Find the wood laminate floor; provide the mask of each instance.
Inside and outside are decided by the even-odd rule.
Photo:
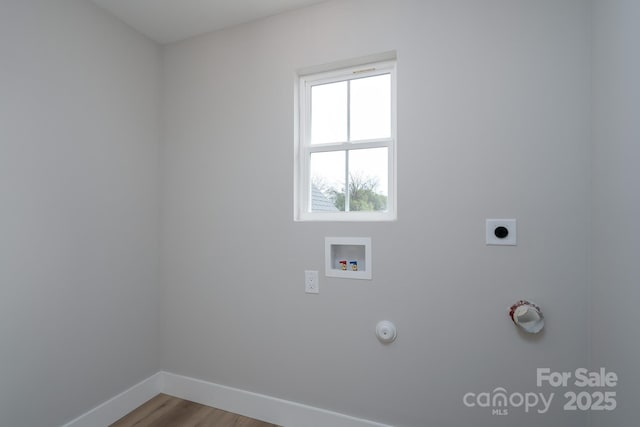
[[[163,394],[159,394],[109,427],[278,427],[278,426],[214,408]]]

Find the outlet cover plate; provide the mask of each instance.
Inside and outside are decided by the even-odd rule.
[[[318,294],[319,292],[319,276],[318,271],[314,271],[307,270],[305,273],[305,293]]]
[[[517,232],[516,219],[486,219],[486,245],[498,245],[517,246]]]

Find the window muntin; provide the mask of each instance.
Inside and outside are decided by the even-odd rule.
[[[297,163],[297,204],[296,219],[304,220],[395,220],[395,62],[383,62],[325,73],[300,77],[300,132]]]

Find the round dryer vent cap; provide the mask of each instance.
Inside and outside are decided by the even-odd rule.
[[[532,302],[525,300],[521,300],[511,306],[509,310],[509,315],[514,324],[519,327],[524,331],[528,333],[535,334],[541,332],[545,325],[543,313],[539,306]]]

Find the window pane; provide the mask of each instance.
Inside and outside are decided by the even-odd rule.
[[[334,142],[343,142],[347,140],[347,90],[348,86],[346,81],[334,83],[314,86],[311,89],[311,144],[327,143]]]
[[[353,141],[366,139],[389,138],[391,134],[391,80],[389,74],[370,77],[352,80],[350,83],[350,139]]]
[[[388,185],[388,148],[384,147],[382,148],[366,149],[349,151],[349,165],[350,169],[349,178],[349,211],[387,211]]]
[[[331,212],[344,211],[345,168],[346,156],[346,151],[337,151],[333,152],[311,153],[310,166],[311,187],[310,191],[311,205],[311,212]]]

